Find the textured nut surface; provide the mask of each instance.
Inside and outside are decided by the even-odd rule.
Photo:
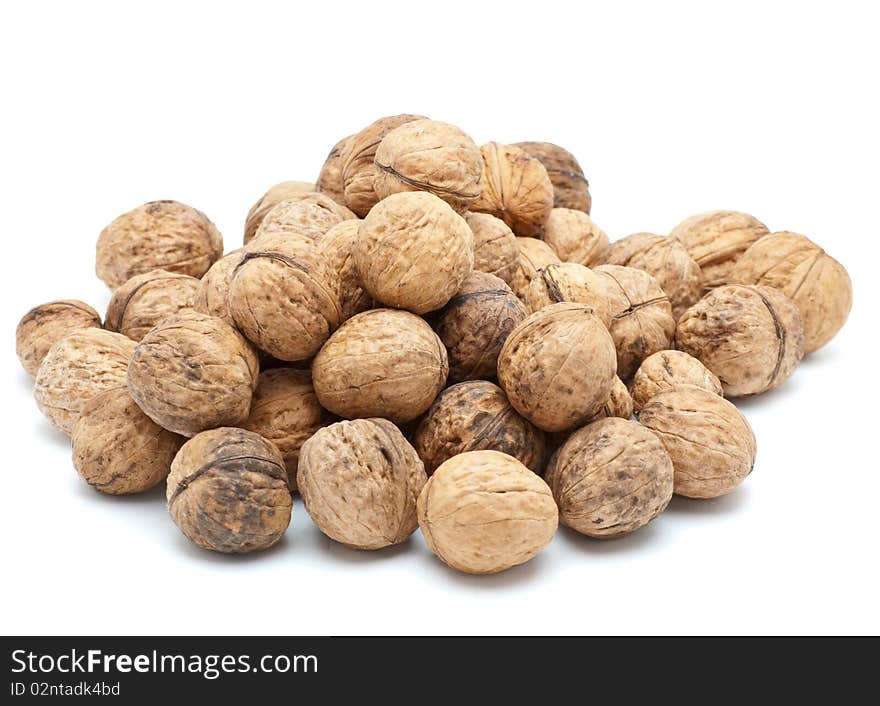
[[[356,314],[372,308],[373,304],[372,297],[363,289],[355,266],[353,252],[358,237],[360,220],[346,220],[333,227],[318,240],[319,248],[336,274],[339,286],[340,323],[347,320]]]
[[[576,263],[589,267],[602,263],[610,247],[608,237],[603,230],[599,228],[587,214],[579,210],[564,208],[553,208],[548,217],[541,238],[550,245],[563,261]]]
[[[269,548],[281,539],[291,520],[292,498],[288,489],[287,475],[280,452],[269,442],[253,432],[235,428],[222,427],[200,433],[185,443],[174,459],[167,481],[167,498],[169,512],[174,522],[186,537],[202,548],[225,553],[244,553]]]
[[[625,419],[630,419],[634,411],[634,404],[633,399],[626,385],[619,377],[615,376],[613,385],[609,396],[593,420],[601,418],[609,418],[613,417]]]
[[[697,358],[720,380],[725,394],[731,396],[755,394],[777,387],[790,376],[804,355],[804,337],[802,320],[796,305],[777,289],[762,286],[726,285],[712,290],[682,316],[675,333],[676,348]]]
[[[520,142],[513,145],[522,149],[542,163],[547,171],[554,189],[554,207],[568,208],[590,213],[591,207],[591,196],[589,190],[589,184],[580,165],[574,155],[561,147],[547,142]]]
[[[677,320],[685,310],[698,301],[702,293],[702,276],[700,267],[688,252],[680,241],[672,237],[645,233],[637,233],[615,241],[611,246],[604,260],[606,264],[625,266],[642,270],[652,275],[669,298],[672,309],[673,317]]]
[[[483,159],[482,190],[480,197],[470,206],[473,211],[489,213],[505,221],[517,236],[536,236],[540,234],[553,206],[554,198],[553,186],[543,164],[521,149],[513,146],[490,142],[480,148]]]
[[[445,384],[448,371],[447,353],[440,339],[422,319],[406,311],[386,309],[374,309],[355,316],[343,324],[330,338],[316,356],[312,366],[313,382],[321,406],[344,418],[381,417],[400,423],[414,419],[426,410]]]
[[[528,317],[511,332],[501,351],[498,361],[498,379],[515,410],[544,431],[562,431],[576,427],[595,416],[609,397],[614,383],[616,364],[614,344],[608,331],[589,306],[573,303],[558,303],[542,309]]]
[[[632,382],[632,399],[635,410],[639,410],[656,394],[680,385],[693,385],[723,396],[721,381],[696,358],[682,351],[672,350],[663,350],[648,356],[638,368]]]
[[[530,283],[540,270],[548,265],[561,263],[560,259],[552,248],[545,242],[535,238],[517,237],[516,241],[519,249],[519,258],[512,279],[511,287],[514,292],[521,300],[525,300]]]
[[[473,241],[469,225],[446,203],[428,192],[407,192],[392,195],[378,203],[362,222],[354,248],[355,267],[365,290],[376,300],[392,307],[405,309],[421,314],[441,308],[461,286],[473,267]]]
[[[154,328],[137,344],[128,367],[127,383],[131,395],[144,412],[163,428],[185,436],[191,436],[206,429],[238,423],[247,417],[258,374],[258,357],[245,339],[230,325],[218,318],[194,312],[187,312],[166,319]]]
[[[344,220],[352,218],[352,214],[323,194],[313,193],[280,202],[268,212],[255,233],[253,239],[245,239],[246,245],[254,239],[275,236],[300,235],[317,240],[331,228]]]
[[[312,357],[340,322],[338,279],[329,262],[313,240],[302,234],[286,235],[260,236],[249,244],[232,274],[228,300],[230,313],[241,332],[261,350],[282,361],[300,361]]]
[[[286,181],[277,184],[270,188],[251,208],[247,214],[244,231],[244,242],[246,243],[253,238],[260,224],[272,208],[283,201],[318,190],[315,184],[298,181]]]
[[[141,340],[145,334],[164,318],[193,308],[201,280],[186,275],[173,273],[162,270],[155,270],[131,278],[115,290],[108,307],[105,319],[105,327],[109,330],[121,333],[136,341]]]
[[[675,330],[675,322],[668,297],[653,277],[642,270],[612,265],[602,265],[594,269],[606,278],[608,299],[612,321],[610,330],[617,352],[618,376],[626,380],[633,374],[643,360],[654,352],[668,348]]]
[[[116,288],[135,275],[158,269],[201,277],[215,261],[222,256],[223,249],[222,236],[211,221],[200,211],[175,201],[155,201],[143,205],[118,217],[100,233],[96,249],[96,274],[111,290]]]
[[[829,342],[845,323],[852,305],[852,283],[844,267],[817,245],[804,236],[789,232],[778,232],[762,237],[740,257],[730,276],[730,282],[769,286],[780,290],[793,301],[800,311],[803,322],[806,354],[812,352]]]
[[[328,196],[341,205],[345,203],[342,176],[342,155],[353,135],[349,135],[338,142],[332,147],[322,167],[315,185],[315,190]]]
[[[616,418],[609,418],[596,421],[573,433],[559,450],[545,477],[558,506],[562,524],[590,537],[609,538],[626,535],[646,525],[666,508],[673,495],[673,463],[657,436],[637,422]]]
[[[426,481],[425,469],[416,452],[394,424],[384,419],[359,419],[338,422],[320,430],[302,445],[297,484],[309,515],[321,531],[335,541],[359,549],[375,550],[404,542],[417,528],[416,501]]]
[[[741,212],[731,211],[713,211],[693,215],[674,228],[670,235],[683,243],[691,256],[701,268],[703,286],[704,290],[713,288],[727,282],[730,274],[738,258],[754,243],[769,232],[765,225],[752,216]]]
[[[473,235],[474,270],[490,273],[500,278],[510,285],[518,265],[520,252],[516,238],[508,225],[498,218],[489,214],[468,212],[465,217]]]
[[[449,387],[439,395],[419,424],[413,438],[413,445],[425,465],[426,472],[430,475],[443,463],[457,454],[479,450],[495,450],[512,456],[534,472],[540,473],[544,464],[545,441],[543,432],[518,414],[510,404],[502,389],[489,381],[468,381]]]
[[[549,265],[538,271],[531,281],[526,293],[525,302],[531,313],[555,303],[566,302],[585,304],[591,307],[606,327],[611,326],[611,316],[606,281],[601,275],[577,263],[564,262]]]
[[[193,308],[198,312],[218,317],[234,325],[234,321],[229,308],[229,293],[232,275],[242,256],[242,250],[238,249],[227,254],[213,264],[206,274],[199,280],[199,284],[194,301]]]
[[[443,463],[429,479],[418,499],[418,522],[430,550],[447,565],[462,572],[473,574],[497,573],[532,559],[551,541],[558,525],[558,512],[550,490],[545,482],[513,457],[497,451],[483,450],[460,454]]]
[[[449,363],[448,382],[455,383],[463,381],[496,377],[497,359],[504,342],[515,326],[526,318],[526,310],[522,303],[501,279],[483,272],[473,272],[439,314],[435,326],[436,331],[447,350]]]
[[[750,426],[745,418],[733,404],[714,393],[694,386],[685,385],[659,393],[650,399],[639,414],[639,421],[660,439],[672,460],[674,469],[674,492],[679,495],[695,498],[713,498],[729,493],[743,481],[753,468],[756,452],[756,441]]]
[[[98,328],[87,328],[75,331],[60,339],[50,348],[36,374],[34,394],[39,409],[55,427],[66,433],[71,434],[83,406],[98,393],[125,383],[126,371],[136,343],[123,335]]]
[[[16,353],[22,365],[29,375],[35,376],[39,367],[52,345],[62,338],[78,330],[89,328],[102,328],[101,318],[97,311],[87,304],[78,300],[59,300],[46,303],[30,309],[22,318],[16,327]]]
[[[423,119],[423,115],[403,114],[381,118],[351,137],[344,147],[341,155],[342,173],[342,182],[345,205],[362,219],[379,200],[374,189],[374,183],[377,171],[374,161],[378,147],[386,135],[396,128],[408,122]]]
[[[330,421],[330,416],[320,405],[316,396],[309,371],[286,368],[273,368],[260,373],[254,392],[249,415],[241,424],[242,428],[255,432],[275,445],[282,454],[292,491],[296,489],[296,474],[301,446],[311,436]]]
[[[73,463],[78,473],[87,483],[100,492],[115,495],[138,493],[151,489],[166,479],[175,455],[184,441],[183,437],[163,429],[144,414],[134,401],[124,384],[95,395],[84,405],[72,435]]]

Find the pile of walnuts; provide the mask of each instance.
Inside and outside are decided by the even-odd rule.
[[[104,494],[140,493],[165,482],[169,515],[187,538],[205,549],[234,553],[266,549],[279,541],[289,526],[295,493],[323,534],[350,547],[376,550],[403,542],[418,528],[432,552],[450,567],[474,574],[495,573],[530,560],[552,539],[559,522],[591,538],[619,537],[638,530],[663,512],[674,495],[710,499],[733,491],[752,470],[757,448],[752,428],[727,397],[758,394],[783,384],[804,356],[826,344],[844,324],[851,307],[852,287],[845,268],[802,234],[772,231],[747,213],[720,210],[689,217],[668,234],[637,233],[612,242],[590,217],[590,188],[577,159],[559,146],[536,142],[478,145],[459,128],[412,114],[381,119],[334,145],[315,183],[285,182],[270,188],[246,216],[243,246],[224,255],[221,233],[203,213],[176,201],[152,201],[116,218],[97,238],[96,273],[113,291],[105,317],[80,300],[53,301],[28,311],[15,332],[20,363],[35,379],[35,401],[50,422],[72,438],[74,466],[85,481]]]

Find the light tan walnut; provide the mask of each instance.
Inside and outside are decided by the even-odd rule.
[[[229,293],[232,276],[235,268],[241,260],[243,252],[239,249],[227,254],[213,264],[206,274],[200,279],[193,306],[195,310],[201,313],[218,317],[233,325],[234,321],[229,306]]]
[[[550,264],[538,271],[537,275],[533,277],[526,293],[525,302],[531,313],[550,305],[561,302],[571,302],[589,305],[607,328],[611,326],[611,315],[606,280],[602,275],[576,263],[566,263]]]
[[[663,350],[649,356],[642,362],[633,379],[631,392],[634,407],[638,412],[654,395],[680,385],[693,385],[723,396],[722,385],[718,378],[696,358],[682,351],[670,350]]]
[[[353,214],[344,207],[337,204],[324,194],[310,193],[280,202],[267,213],[251,239],[245,238],[245,246],[254,239],[282,235],[301,235],[317,240],[334,226],[343,221],[354,218]]]
[[[31,377],[35,376],[39,367],[52,345],[65,336],[78,330],[102,327],[101,318],[97,311],[87,304],[78,300],[58,300],[34,307],[23,316],[16,328],[16,353],[23,367]]]
[[[318,246],[337,276],[339,287],[340,323],[345,321],[357,314],[370,309],[373,305],[373,299],[363,288],[355,267],[353,251],[358,238],[360,224],[360,220],[346,220],[333,227],[318,240]]]
[[[514,145],[541,161],[547,171],[554,188],[554,206],[582,211],[589,214],[591,209],[591,196],[589,190],[589,184],[580,165],[574,155],[561,147],[547,142],[521,142]]]
[[[573,262],[589,267],[600,264],[604,261],[610,246],[607,234],[595,224],[589,215],[581,211],[567,208],[553,208],[548,217],[541,238],[553,248],[562,261]]]
[[[545,242],[535,238],[520,237],[516,238],[519,251],[519,259],[512,278],[511,288],[520,299],[525,301],[530,283],[541,269],[553,264],[560,264],[560,260],[553,249]]]
[[[244,231],[244,242],[246,243],[253,238],[259,226],[265,217],[275,206],[283,201],[318,190],[315,184],[298,181],[286,181],[277,184],[270,188],[251,208],[247,214]]]
[[[136,341],[141,340],[145,334],[164,318],[193,308],[201,280],[186,275],[173,273],[162,270],[155,270],[150,272],[134,276],[114,291],[105,318],[105,327],[109,330],[121,333]]]
[[[328,196],[338,203],[344,205],[344,190],[342,178],[342,155],[348,143],[354,135],[349,135],[338,142],[332,147],[326,158],[315,184],[315,190]]]
[[[515,236],[510,228],[500,219],[489,214],[469,212],[465,216],[466,221],[471,229],[473,236],[474,270],[496,275],[510,286],[519,263],[520,250]]]

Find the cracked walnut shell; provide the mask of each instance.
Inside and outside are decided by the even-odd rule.
[[[247,214],[244,231],[244,242],[246,243],[254,237],[259,226],[268,213],[278,204],[286,200],[318,190],[314,184],[298,181],[286,181],[277,184],[270,188],[251,208]]]
[[[589,305],[606,327],[610,327],[611,319],[606,280],[601,275],[577,263],[565,262],[546,266],[533,277],[526,293],[525,302],[530,312],[534,312],[552,304],[562,302],[572,302]]]
[[[105,327],[109,330],[121,333],[136,341],[141,340],[145,334],[164,318],[193,308],[201,280],[186,275],[173,273],[162,270],[155,270],[150,272],[134,276],[114,291],[105,318]]]
[[[430,550],[447,565],[462,572],[473,574],[493,574],[529,561],[551,541],[558,525],[558,511],[549,488],[543,480],[514,458],[498,451],[482,450],[460,454],[443,463],[428,480],[418,499],[418,522]]]
[[[634,407],[638,411],[656,394],[680,385],[695,385],[723,397],[722,385],[717,377],[697,359],[685,352],[674,350],[663,350],[649,356],[642,362],[633,379],[631,392]]]
[[[489,214],[469,212],[465,215],[465,219],[471,229],[473,236],[474,270],[494,274],[510,286],[519,263],[520,252],[518,243],[511,229],[500,219]]]
[[[357,314],[372,308],[373,301],[369,294],[363,289],[355,267],[353,251],[359,235],[360,220],[346,220],[333,227],[318,240],[318,246],[337,276],[339,286],[340,324]]]
[[[589,215],[581,211],[564,208],[554,208],[549,214],[541,236],[542,240],[551,246],[563,262],[574,262],[590,268],[604,261],[610,246],[608,237],[605,232],[596,225]]]
[[[547,142],[520,142],[513,145],[522,149],[542,163],[547,171],[554,189],[554,206],[582,211],[589,214],[591,209],[591,196],[589,190],[589,184],[580,165],[574,155],[561,147]]]
[[[52,345],[62,338],[78,330],[102,327],[101,318],[97,311],[87,304],[78,300],[59,300],[46,303],[30,309],[22,318],[16,327],[16,353],[23,367],[31,377],[35,376],[39,367]]]
[[[342,155],[348,143],[355,136],[349,135],[338,142],[332,147],[322,167],[315,185],[315,191],[325,194],[341,205],[345,204],[342,176]]]
[[[557,264],[561,262],[552,247],[543,241],[535,238],[517,237],[516,239],[519,250],[519,258],[512,279],[511,288],[520,299],[525,301],[530,283],[541,269],[553,264]]]

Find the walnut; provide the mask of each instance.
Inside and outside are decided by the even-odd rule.
[[[602,263],[610,247],[608,236],[593,221],[587,214],[582,211],[564,208],[554,208],[549,215],[541,237],[546,243],[550,245],[563,261],[574,262],[589,267]]]
[[[464,213],[481,194],[483,163],[481,152],[472,139],[457,127],[441,122],[426,119],[408,122],[389,132],[380,143],[375,156],[376,176],[374,182],[375,193],[381,200],[394,193],[414,191],[426,191],[444,200],[457,212]]]
[[[528,317],[511,332],[501,351],[498,361],[498,378],[513,407],[528,420],[545,431],[562,431],[581,425],[597,414],[610,395],[614,382],[616,363],[614,344],[608,331],[589,306],[572,303],[559,303],[543,308]]]
[[[374,309],[354,316],[342,325],[321,348],[312,365],[313,382],[319,401],[323,407],[344,418],[383,417],[398,423],[410,421],[425,411],[445,384],[448,371],[447,353],[440,339],[422,319],[406,311],[387,309]]]
[[[332,201],[327,195],[313,193],[282,201],[269,211],[254,234],[254,239],[263,237],[295,234],[305,236],[317,240],[331,228],[341,222],[355,217],[348,210]],[[253,240],[245,238],[245,245]]]
[[[151,489],[166,479],[172,462],[184,439],[176,434],[163,429],[144,414],[134,401],[124,384],[95,395],[83,407],[72,434],[74,467],[87,483],[100,492],[113,495],[139,493]]]
[[[518,147],[491,142],[480,147],[483,159],[482,190],[480,197],[470,206],[473,211],[489,213],[503,219],[517,236],[537,236],[543,231],[544,225],[553,206],[553,186],[545,168],[540,162]]]
[[[638,411],[656,394],[680,385],[693,385],[723,396],[722,386],[718,378],[697,359],[685,352],[673,350],[663,350],[648,356],[641,364],[635,374],[632,384],[632,399],[634,408]]]
[[[227,553],[245,553],[269,548],[281,539],[291,520],[292,498],[288,490],[287,475],[280,452],[272,443],[252,432],[236,428],[222,427],[200,433],[185,443],[173,461],[167,483],[167,499],[169,512],[174,522],[187,538],[204,549]]]
[[[329,423],[331,417],[320,405],[316,396],[309,371],[286,368],[275,368],[261,372],[254,392],[249,415],[241,424],[242,428],[255,432],[275,445],[282,454],[292,491],[296,490],[296,474],[300,449],[303,443],[319,429]]]
[[[345,203],[342,176],[342,155],[347,145],[355,135],[349,135],[336,143],[330,151],[323,165],[315,185],[315,190],[328,196],[341,205]]]
[[[162,270],[155,270],[150,272],[132,277],[114,291],[105,318],[105,327],[109,330],[121,333],[136,341],[141,340],[145,334],[164,318],[193,308],[201,280],[186,275],[173,273]]]
[[[340,323],[347,320],[356,314],[372,308],[373,300],[363,288],[356,271],[353,253],[354,245],[358,238],[360,220],[346,220],[333,227],[318,240],[318,246],[337,276],[339,285]]]
[[[498,355],[511,330],[526,318],[526,309],[505,283],[495,276],[481,272],[472,272],[455,295],[440,312],[434,328],[447,350],[449,363],[449,382],[454,383],[469,380],[495,377]]]
[[[201,212],[176,201],[155,201],[143,205],[117,218],[101,232],[97,244],[96,274],[109,287],[113,290],[135,275],[158,269],[201,277],[215,261],[221,257],[223,250],[222,236],[211,221]]]
[[[518,414],[513,408],[501,388],[489,381],[468,381],[451,386],[442,392],[419,423],[413,438],[413,444],[423,462],[429,476],[443,463],[455,455],[469,451],[490,449],[505,453],[515,458],[534,472],[540,473],[543,467],[545,444],[544,433]]]
[[[657,436],[637,422],[616,418],[597,420],[573,433],[557,453],[545,476],[559,509],[561,523],[587,536],[599,538],[619,537],[636,531],[658,516],[669,505],[673,492],[673,463]]]
[[[558,524],[558,512],[550,490],[545,482],[513,457],[494,450],[480,450],[456,455],[441,465],[428,480],[418,499],[418,522],[430,550],[447,565],[462,572],[473,574],[493,574],[526,562],[538,554],[552,539]]]
[[[595,421],[596,419],[613,417],[625,419],[630,419],[634,411],[634,402],[628,388],[619,377],[615,376],[613,385],[608,398],[602,406],[596,416],[590,421]]]
[[[518,237],[516,239],[519,249],[519,257],[516,269],[512,277],[511,288],[522,301],[526,299],[529,286],[538,271],[551,264],[557,264],[561,262],[553,249],[545,242],[536,238]]]
[[[417,528],[416,501],[426,481],[425,469],[416,452],[394,424],[384,419],[359,419],[351,421],[342,421],[323,428],[302,445],[297,483],[307,511],[319,529],[333,540],[357,549],[375,550],[404,542]]]
[[[16,353],[23,367],[31,377],[35,376],[39,367],[52,345],[62,338],[75,331],[90,328],[102,328],[101,318],[97,311],[87,304],[78,300],[57,300],[32,308],[21,319],[16,329]]]
[[[194,300],[193,307],[198,312],[218,317],[233,325],[234,321],[229,308],[229,292],[232,276],[235,268],[241,260],[243,250],[239,249],[227,254],[213,264],[206,274],[202,277]]]
[[[364,288],[376,300],[390,306],[422,314],[441,308],[461,286],[473,267],[473,248],[472,233],[466,222],[444,201],[427,192],[406,192],[392,195],[378,203],[363,221],[353,250],[355,266]]]
[[[591,209],[591,198],[589,190],[589,184],[580,165],[574,156],[566,150],[554,144],[546,142],[520,142],[513,145],[522,149],[542,163],[547,171],[554,188],[554,206],[573,209],[589,213]]]
[[[320,191],[315,184],[298,181],[286,181],[277,184],[270,188],[251,208],[247,214],[244,231],[244,242],[246,243],[253,238],[259,226],[265,217],[275,206],[283,201],[311,192]]]
[[[769,232],[765,225],[750,215],[734,211],[713,211],[695,215],[687,219],[674,228],[670,235],[682,242],[692,257],[701,268],[703,289],[707,290],[726,283],[737,260],[753,243]]]
[[[844,324],[852,306],[852,284],[847,272],[841,264],[804,236],[789,232],[778,232],[762,237],[740,257],[730,276],[730,282],[775,287],[791,298],[800,311],[803,320],[805,353],[813,352],[829,342]]]
[[[713,498],[729,493],[743,481],[753,468],[756,452],[755,437],[747,421],[735,406],[715,393],[690,385],[684,385],[658,393],[646,403],[639,414],[639,421],[660,439],[672,460],[674,471],[674,492],[679,495],[694,498]]]
[[[675,322],[668,297],[653,277],[642,270],[612,265],[602,265],[593,270],[605,276],[612,320],[610,330],[617,352],[618,376],[625,380],[631,376],[646,357],[657,351],[669,348],[675,328]]]
[[[694,356],[720,379],[725,395],[736,396],[760,393],[778,386],[790,376],[804,355],[804,337],[802,320],[796,305],[777,289],[761,286],[727,285],[712,290],[682,316],[675,333],[676,348]]]
[[[405,114],[381,118],[351,137],[345,146],[341,155],[343,192],[345,205],[362,219],[379,200],[374,189],[374,181],[378,172],[374,162],[377,149],[386,135],[396,128],[408,122],[423,119],[424,116]]]
[[[473,236],[474,270],[490,273],[500,278],[510,285],[518,266],[520,253],[518,243],[511,229],[500,219],[489,214],[468,212],[464,217],[471,229]]]
[[[137,344],[128,367],[128,388],[135,401],[150,418],[164,428],[185,436],[191,436],[206,429],[239,423],[247,417],[258,373],[258,357],[245,339],[230,325],[218,318],[191,311],[167,318],[154,328]]]
[[[646,233],[636,233],[614,242],[604,259],[605,264],[625,266],[642,270],[653,276],[669,298],[674,319],[678,319],[684,311],[700,299],[702,292],[702,276],[700,267],[692,258],[681,242],[671,237]]]
[[[229,310],[239,330],[259,348],[279,360],[296,361],[308,359],[314,355],[340,322],[338,279],[329,262],[313,240],[304,235],[262,235],[247,246],[238,264],[233,271],[228,298]]]
[[[36,374],[34,394],[39,409],[55,427],[70,435],[84,405],[94,396],[108,389],[125,384],[126,370],[136,344],[126,336],[97,328],[87,328],[75,331],[60,339],[50,348]]]
[[[532,280],[526,292],[525,302],[530,312],[534,312],[549,305],[560,302],[572,302],[589,305],[607,328],[611,326],[611,318],[607,286],[605,277],[579,264],[566,262],[548,265],[539,271]]]

